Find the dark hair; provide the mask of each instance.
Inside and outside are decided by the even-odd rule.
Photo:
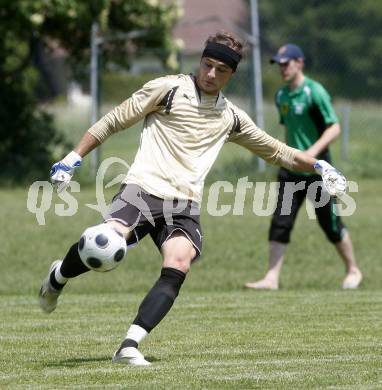
[[[241,54],[242,56],[243,44],[240,40],[235,37],[230,33],[224,31],[220,31],[213,35],[209,36],[205,44],[206,45],[211,42],[223,44],[237,52],[240,56]]]

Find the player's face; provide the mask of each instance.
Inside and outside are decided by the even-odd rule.
[[[230,79],[234,72],[229,66],[222,62],[208,57],[203,57],[201,60],[200,66],[197,78],[197,83],[200,89],[205,93],[211,95],[217,95],[220,91]]]
[[[280,73],[284,81],[288,83],[293,81],[299,76],[301,71],[302,71],[303,61],[299,59],[295,60],[296,59],[292,59],[284,63],[280,63],[279,65],[280,69]]]

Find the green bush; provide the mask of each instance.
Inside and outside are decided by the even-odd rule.
[[[0,107],[0,184],[17,184],[32,180],[45,179],[52,163],[55,145],[66,145],[63,136],[59,134],[53,125],[52,116],[37,108],[30,88],[31,83],[27,76],[18,73],[17,75],[0,79],[0,94],[2,103]]]

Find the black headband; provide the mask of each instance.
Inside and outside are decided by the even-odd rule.
[[[210,57],[215,59],[221,61],[228,66],[234,71],[235,71],[241,59],[241,55],[234,50],[227,46],[223,44],[214,42],[208,42],[202,54],[202,58],[205,57]]]

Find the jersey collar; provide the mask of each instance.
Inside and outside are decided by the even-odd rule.
[[[296,95],[300,93],[302,93],[301,92],[305,86],[306,82],[306,77],[304,76],[302,83],[296,88],[292,90],[289,89],[289,86],[287,86],[287,90],[289,95],[292,96]]]
[[[189,75],[191,78],[194,84],[196,92],[196,96],[198,100],[198,103],[201,104],[201,97],[203,92],[200,89],[196,81],[196,76],[191,73]],[[221,91],[219,91],[219,93],[216,98],[215,107],[217,107],[224,103],[225,103],[225,98]]]

